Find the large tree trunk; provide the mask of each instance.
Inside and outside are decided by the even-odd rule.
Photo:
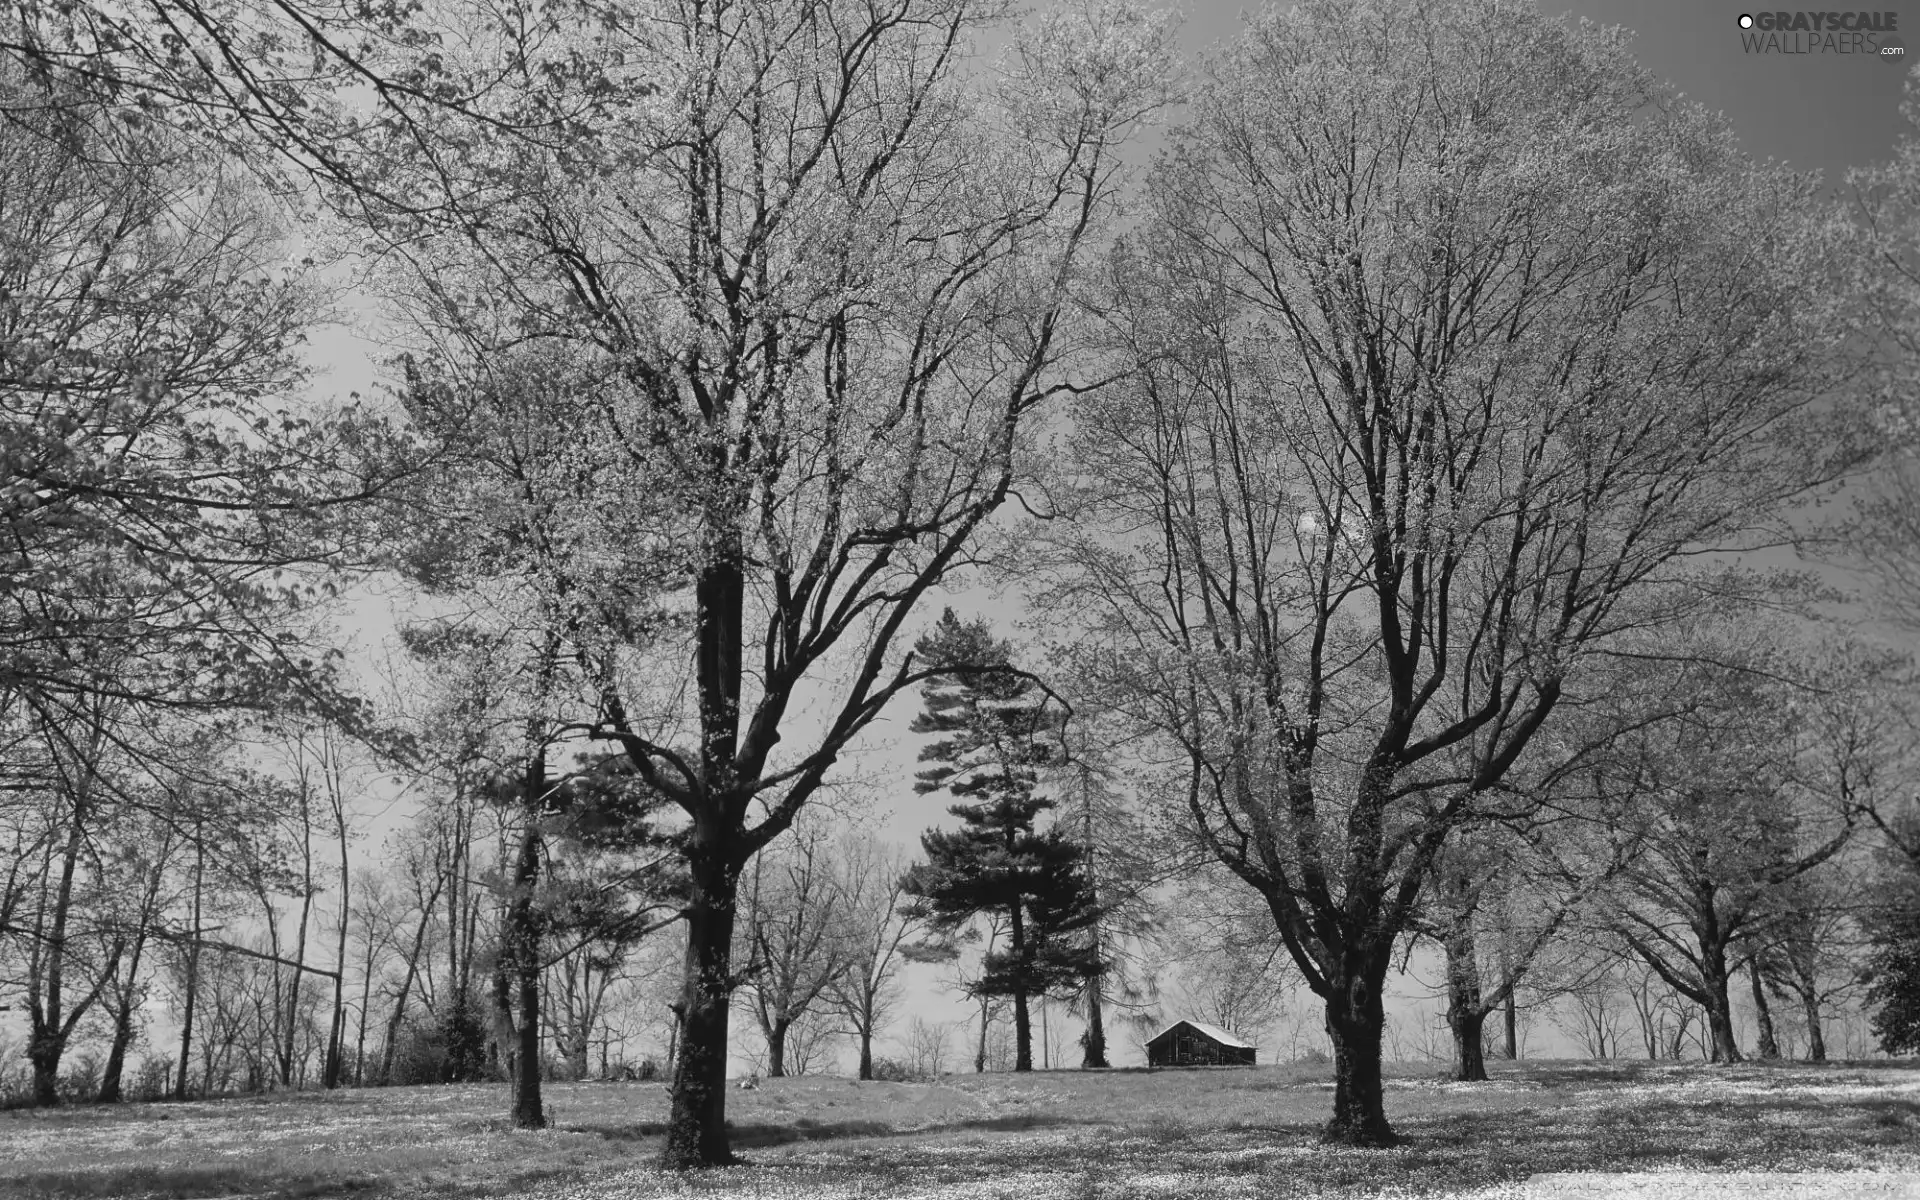
[[[859,1047],[858,1079],[862,1081],[871,1081],[873,1077],[872,1034],[872,1026],[869,1021],[861,1026],[858,1033]]]
[[[1448,989],[1447,1021],[1455,1044],[1455,1078],[1460,1081],[1487,1081],[1483,1049],[1484,1022],[1488,1011],[1483,1002],[1478,967],[1477,948],[1469,919],[1457,922],[1446,942]]]
[[[1028,991],[1024,984],[1014,989],[1015,1072],[1031,1072],[1033,1068],[1032,1049],[1032,1029]],[[1026,967],[1026,944],[1022,905],[1016,902],[1010,909],[1010,952],[1014,961]]]
[[[57,1084],[59,1063],[64,1047],[64,1040],[44,1031],[29,1039],[28,1055],[32,1068],[34,1105],[42,1107],[53,1107],[59,1103]]]
[[[1752,997],[1755,1005],[1757,1032],[1756,1057],[1764,1060],[1780,1058],[1780,1052],[1759,966],[1756,960],[1748,963]]]
[[[1710,1037],[1711,1061],[1718,1063],[1738,1063],[1741,1058],[1732,1018],[1726,980],[1723,976],[1719,981],[1709,980],[1709,1002],[1705,1007]]]
[[[1826,1044],[1824,1040],[1820,1010],[1815,993],[1809,991],[1803,995],[1803,1009],[1808,1041],[1808,1062],[1825,1062],[1827,1058]]]
[[[766,1025],[765,1032],[767,1047],[769,1077],[786,1077],[787,1039],[791,1024],[790,1020],[783,1018],[775,1018]]]
[[[518,1020],[517,1068],[513,1078],[512,1122],[516,1128],[537,1129],[546,1127],[541,1090],[540,1017],[541,935],[534,900],[542,844],[540,819],[547,788],[544,752],[535,752],[530,759],[524,784],[523,827],[514,866],[512,898],[507,913],[506,943],[510,947],[516,976]]]
[[[114,1030],[108,1055],[103,1070],[97,1094],[97,1103],[114,1104],[123,1100],[123,1075],[126,1056],[133,1037],[133,1028],[131,1018],[133,1006],[129,1004],[120,1007],[115,1014]]]
[[[522,961],[518,974],[518,999],[522,1015],[518,1023],[517,1064],[513,1085],[512,1122],[517,1129],[540,1129],[546,1126],[541,1087],[540,1028],[538,1019],[539,975],[537,955],[530,955],[531,963]]]
[[[1327,1001],[1327,1026],[1333,1042],[1335,1081],[1334,1116],[1324,1131],[1325,1140],[1349,1145],[1375,1147],[1394,1145],[1398,1140],[1385,1116],[1381,1053],[1385,1016],[1381,994],[1386,966],[1383,957],[1378,964],[1347,972],[1345,978],[1332,979],[1333,994]]]
[[[98,1091],[98,1102],[103,1103],[118,1103],[122,1098],[122,1080],[126,1057],[134,1035],[133,1016],[140,1000],[136,991],[146,935],[145,921],[147,914],[143,912],[143,925],[132,946],[123,987],[119,989],[114,1015],[114,1031]]]
[[[692,894],[686,910],[687,942],[683,983],[681,1035],[675,1062],[666,1142],[661,1161],[664,1168],[678,1170],[724,1165],[734,1162],[725,1125],[729,1000],[732,990],[731,953],[736,913],[737,874],[713,848],[689,846],[687,856]]]
[[[1486,1012],[1475,1008],[1457,1012],[1449,1011],[1449,1022],[1455,1044],[1455,1078],[1459,1081],[1486,1081],[1488,1077],[1486,1069],[1483,1042]]]
[[[1013,996],[1014,1006],[1015,1055],[1014,1072],[1031,1072],[1033,1068],[1032,1045],[1032,1026],[1028,993],[1023,987],[1015,991]]]

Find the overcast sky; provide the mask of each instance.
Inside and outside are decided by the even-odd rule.
[[[1636,32],[1635,47],[1641,62],[1694,99],[1729,115],[1750,152],[1784,159],[1802,170],[1820,170],[1836,182],[1846,167],[1884,158],[1904,124],[1899,112],[1905,69],[1895,63],[1849,55],[1748,54],[1743,48],[1737,17],[1758,10],[1756,0],[1545,0],[1542,10],[1627,27]],[[1184,43],[1190,53],[1201,53],[1241,28],[1243,13],[1259,8],[1226,0],[1184,0]],[[1898,14],[1901,35],[1920,48],[1920,6],[1873,4],[1859,7]],[[1917,24],[1907,29],[1908,12]]]

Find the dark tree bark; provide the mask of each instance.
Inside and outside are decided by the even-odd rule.
[[[515,1128],[540,1129],[547,1125],[541,1089],[541,1019],[540,998],[542,925],[535,898],[543,843],[541,823],[549,793],[545,742],[537,723],[530,721],[528,731],[529,755],[521,784],[520,801],[522,826],[511,878],[511,893],[502,935],[513,967],[517,1009],[517,1037],[511,1118]],[[557,639],[550,639],[542,664],[543,694],[557,650]]]
[[[28,991],[29,1032],[27,1055],[32,1067],[34,1105],[48,1108],[58,1104],[58,1068],[77,1023],[93,1005],[117,965],[118,947],[113,961],[105,964],[91,989],[69,1005],[66,991],[70,924],[78,864],[86,841],[84,831],[91,763],[83,764],[83,780],[76,792],[71,829],[61,855],[61,872],[52,902],[52,919],[40,943],[34,947],[30,973],[38,976]]]
[[[126,1057],[134,1036],[133,1016],[139,1004],[138,979],[147,933],[148,912],[142,912],[142,926],[135,937],[126,961],[126,975],[117,988],[114,1002],[114,1029],[97,1096],[99,1103],[118,1103],[122,1098],[122,1080]]]
[[[196,820],[195,835],[195,865],[192,898],[192,940],[187,949],[185,967],[185,990],[177,1076],[173,1091],[173,1099],[183,1101],[187,1098],[197,992],[199,958],[201,950],[205,857],[204,824]]]
[[[113,1034],[96,1096],[99,1104],[118,1104],[123,1098],[123,1079],[125,1059],[133,1037],[130,1007],[124,1006],[116,1009]]]
[[[1705,1008],[1710,1037],[1711,1062],[1730,1064],[1742,1061],[1733,1022],[1726,980],[1708,980],[1708,998]]]
[[[727,1142],[725,1117],[729,1000],[735,984],[731,961],[736,909],[738,869],[712,847],[712,833],[695,828],[686,856],[692,894],[685,910],[687,936],[680,1030],[671,1091],[671,1107],[662,1165],[672,1170],[723,1164],[736,1161]]]
[[[791,1023],[783,1018],[776,1018],[769,1025],[766,1032],[769,1077],[786,1077],[787,1039]]]
[[[1470,910],[1453,923],[1445,942],[1448,985],[1447,1022],[1455,1043],[1455,1078],[1459,1081],[1483,1081],[1487,1080],[1482,1043],[1483,1022],[1493,1006],[1483,1000],[1472,914]]]
[[[1826,1062],[1827,1052],[1823,1034],[1822,1021],[1819,1003],[1811,994],[1803,998],[1803,1009],[1808,1041],[1808,1062]]]
[[[1326,1002],[1327,1024],[1333,1042],[1335,1083],[1334,1116],[1324,1130],[1325,1141],[1358,1146],[1378,1147],[1396,1144],[1398,1139],[1385,1116],[1382,1058],[1385,1017],[1381,993],[1386,969],[1386,955],[1374,955],[1375,961],[1350,965],[1343,986]]]
[[[978,1028],[976,1051],[974,1062],[976,1074],[982,1074],[986,1072],[988,1035],[991,1018],[991,1010],[988,998],[982,997],[980,1001],[980,1020]]]
[[[1755,1056],[1761,1060],[1778,1059],[1780,1054],[1770,1009],[1764,988],[1760,966],[1756,958],[1749,961],[1748,966],[1752,997],[1755,1007],[1757,1032]]]
[[[1020,986],[1013,991],[1015,1046],[1015,1072],[1031,1072],[1033,1068],[1032,1049],[1032,1029],[1028,989]],[[1027,951],[1025,935],[1023,906],[1017,903],[1010,908],[1010,951],[1015,960],[1024,962]]]
[[[870,1024],[861,1028],[858,1033],[859,1056],[857,1078],[862,1081],[873,1081],[872,1030]]]
[[[1489,1078],[1486,1070],[1483,1041],[1486,1013],[1475,1008],[1449,1013],[1449,1026],[1454,1038],[1456,1063],[1455,1078],[1459,1081],[1485,1081]]]
[[[125,974],[108,989],[114,1017],[114,1030],[98,1093],[99,1103],[117,1103],[122,1097],[122,1080],[126,1057],[135,1033],[133,1017],[141,1002],[140,975],[146,945],[158,911],[160,892],[174,843],[170,831],[163,836],[148,870],[146,883],[137,913],[132,943],[125,957]]]

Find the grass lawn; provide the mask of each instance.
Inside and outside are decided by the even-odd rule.
[[[1733,1067],[1498,1063],[1489,1084],[1450,1084],[1428,1067],[1399,1070],[1389,1084],[1388,1111],[1407,1144],[1387,1151],[1322,1147],[1315,1137],[1332,1103],[1327,1069],[1289,1066],[1215,1070],[956,1076],[937,1084],[861,1084],[838,1078],[777,1079],[729,1096],[736,1146],[749,1165],[682,1177],[653,1170],[667,1101],[663,1084],[553,1084],[547,1092],[554,1129],[530,1134],[507,1129],[503,1085],[307,1093],[225,1101],[0,1113],[0,1197],[478,1197],[580,1200],[696,1195],[839,1200],[844,1197],[1039,1198],[1467,1196],[1482,1200],[1609,1196],[1920,1197],[1920,1068],[1880,1064]]]

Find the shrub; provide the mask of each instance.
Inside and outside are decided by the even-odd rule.
[[[899,1060],[877,1056],[872,1063],[872,1080],[880,1082],[926,1082],[928,1078],[926,1074]]]
[[[402,1085],[480,1081],[496,1077],[485,1058],[485,1031],[470,1007],[457,1003],[438,1019],[417,1024],[409,1023],[401,1032],[394,1056],[391,1084]]]
[[[123,1089],[126,1098],[135,1101],[151,1101],[163,1098],[170,1092],[174,1074],[174,1063],[168,1056],[148,1055],[142,1059]]]
[[[59,1076],[56,1087],[62,1099],[70,1103],[90,1102],[96,1098],[104,1066],[103,1060],[96,1052],[88,1050],[75,1054],[70,1054],[65,1061],[66,1070]]]

